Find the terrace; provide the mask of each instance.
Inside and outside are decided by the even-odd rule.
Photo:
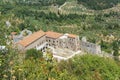
[[[69,49],[64,49],[58,48],[48,47],[52,50],[53,56],[53,57],[59,60],[69,60],[67,59],[71,58],[77,54],[80,54],[81,52],[82,51],[78,51],[76,52]]]

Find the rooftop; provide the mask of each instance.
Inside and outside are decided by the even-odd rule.
[[[47,33],[46,31],[46,36],[52,38],[56,39],[62,36],[63,34],[55,32],[49,31]]]
[[[68,37],[72,38],[76,38],[78,36],[73,34],[68,34]]]
[[[18,44],[20,44],[25,47],[27,46],[36,40],[45,35],[45,31],[44,33],[41,29],[40,31],[34,33],[24,38],[22,39],[24,40],[19,41]]]
[[[35,33],[29,35],[18,42],[18,44],[20,44],[25,47],[29,45],[41,37],[45,35],[47,36],[45,37],[54,38],[52,39],[62,38],[63,39],[68,37],[72,38],[76,38],[77,36],[78,35],[70,34],[64,34],[66,35],[63,34],[51,31],[45,32],[41,30],[37,32],[33,32]]]

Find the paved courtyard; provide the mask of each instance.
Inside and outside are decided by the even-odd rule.
[[[56,48],[54,48],[50,47],[51,50],[52,48],[53,56],[53,57],[58,59],[59,60],[66,60],[70,58],[71,58],[77,54],[80,54],[81,52],[82,51],[78,51],[76,52],[69,49],[64,48],[66,49]]]
[[[63,49],[57,48],[58,49],[54,49],[53,55],[55,55],[67,58],[70,56],[72,56],[75,52],[67,49]]]

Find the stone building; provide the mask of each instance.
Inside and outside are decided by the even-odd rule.
[[[49,46],[55,48],[66,48],[71,50],[76,51],[80,49],[79,42],[79,36],[71,34],[63,34],[51,31],[45,32],[44,32],[40,30],[40,31],[34,33],[30,35],[29,35],[18,42],[17,45],[19,50],[25,50],[33,48],[37,48],[35,49],[45,51],[45,49],[49,47]]]
[[[59,47],[58,45],[60,44],[59,39],[63,34],[55,32],[49,31],[47,32],[46,33],[46,42],[48,42],[48,45],[54,47],[54,48]]]
[[[65,34],[59,38],[59,47],[63,48],[67,48],[72,50],[75,51],[80,50],[79,41],[79,36],[71,34]]]
[[[19,41],[17,44],[19,50],[24,50],[22,51],[27,50],[32,48],[36,48],[38,50],[42,50],[42,51],[47,47],[46,36],[45,32],[44,32],[40,30],[40,31],[34,33],[24,38],[22,39],[24,40]]]
[[[17,45],[19,50],[24,50],[22,51],[27,50],[33,48],[37,48],[35,49],[40,50],[44,52],[45,52],[46,49],[51,47],[55,49],[59,48],[64,49],[68,49],[74,51],[78,51],[80,50],[90,53],[98,54],[101,53],[101,47],[99,45],[85,41],[87,40],[83,38],[82,40],[79,40],[79,36],[78,35],[70,34],[63,34],[51,31],[49,31],[45,32],[41,30],[39,31],[34,33],[30,35],[29,35],[18,42]]]
[[[20,32],[22,33],[18,34],[16,33],[18,32],[11,32],[10,38],[12,39],[14,43],[16,43],[23,39],[25,37],[32,34],[33,33],[29,30],[26,29]]]

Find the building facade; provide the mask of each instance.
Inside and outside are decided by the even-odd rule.
[[[21,40],[17,43],[18,49],[23,51],[26,50],[33,48],[36,48],[38,50],[42,50],[43,51],[47,46],[46,40],[46,36],[45,32],[44,32],[40,30],[40,31],[34,33],[28,36]]]
[[[80,47],[82,51],[89,53],[96,54],[100,54],[101,53],[101,49],[100,45],[99,45],[92,43],[85,41],[87,42],[83,41],[80,41]]]
[[[49,31],[45,32],[41,30],[39,31],[34,33],[24,38],[17,43],[18,49],[20,50],[24,50],[22,51],[27,50],[33,48],[38,49],[36,50],[40,50],[44,52],[45,52],[47,48],[51,47],[54,48],[61,48],[66,49],[64,48],[69,49],[73,51],[77,51],[80,50],[90,53],[96,53],[94,54],[98,53],[101,53],[101,49],[99,45],[95,44],[85,41],[83,41],[79,40],[79,36],[78,35],[70,34],[63,34],[51,31]]]
[[[61,48],[65,48],[75,51],[80,50],[79,42],[80,40],[79,41],[79,36],[71,34],[65,34],[59,38],[59,47]]]
[[[51,31],[45,32],[44,32],[40,30],[40,31],[34,33],[24,38],[17,43],[17,45],[19,50],[27,50],[32,48],[36,48],[37,50],[41,50],[43,51],[48,47],[50,46],[54,48],[65,48],[70,49],[74,51],[76,51],[80,49],[79,46],[79,36],[71,34],[63,34]]]

